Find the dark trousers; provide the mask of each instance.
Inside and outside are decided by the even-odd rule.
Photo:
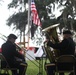
[[[19,65],[15,67],[18,68],[19,72],[18,74],[17,71],[18,70],[12,70],[13,75],[25,75],[27,67],[28,66]]]
[[[12,67],[18,68],[19,72],[18,74],[16,70],[12,70],[12,73],[15,75],[19,74],[20,75],[25,75],[27,67],[27,63],[20,62],[16,62],[18,63],[13,64],[13,66],[9,65]],[[21,65],[21,63],[25,64],[23,65]]]

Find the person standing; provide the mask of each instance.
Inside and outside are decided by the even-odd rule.
[[[27,63],[25,61],[24,55],[21,54],[21,53],[20,53],[16,50],[16,45],[15,42],[17,38],[17,36],[13,34],[9,34],[8,38],[7,38],[7,41],[5,43],[2,44],[1,49],[2,49],[2,53],[6,59],[10,67],[10,68],[18,68],[19,69],[19,75],[25,75],[26,69],[27,69]],[[13,75],[17,75],[17,72],[15,70],[12,70]],[[21,61],[17,61],[17,58],[21,59]],[[21,65],[23,63],[24,65]],[[26,65],[24,66],[24,65]],[[26,68],[26,69],[25,69]],[[24,71],[25,70],[25,71]]]

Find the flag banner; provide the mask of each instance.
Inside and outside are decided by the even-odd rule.
[[[36,7],[34,0],[31,0],[31,13],[32,19],[31,32],[31,38],[34,37],[34,34],[38,26],[42,27],[40,26],[42,26],[37,12]]]
[[[36,7],[34,0],[31,0],[31,12],[33,23],[36,25],[41,26],[41,23],[37,12]]]

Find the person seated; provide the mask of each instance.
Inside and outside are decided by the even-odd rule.
[[[64,55],[74,55],[75,49],[75,42],[73,40],[72,36],[72,32],[70,30],[67,30],[63,31],[63,40],[61,42],[55,43],[54,43],[48,39],[44,42],[47,42],[47,46],[51,47],[58,50],[59,52],[59,56]],[[52,66],[51,68],[50,66],[51,74],[54,75],[56,74],[53,72],[55,69],[56,68],[52,69]],[[60,73],[60,75],[63,75],[63,73]],[[55,67],[55,66],[54,65],[54,67]],[[65,66],[64,65],[64,67],[65,67]]]
[[[9,34],[9,35],[6,42],[2,44],[2,46],[1,47],[3,56],[5,57],[11,69],[12,68],[18,68],[19,70],[19,75],[25,75],[27,67],[27,64],[25,60],[24,55],[20,53],[16,50],[16,46],[15,42],[17,38],[17,36],[13,34]],[[12,70],[13,75],[17,75],[17,71],[16,70]],[[21,61],[17,61],[17,58],[21,59]]]

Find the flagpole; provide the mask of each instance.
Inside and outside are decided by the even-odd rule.
[[[30,9],[31,1],[32,0],[28,0],[28,32],[30,29],[30,15],[31,7]],[[27,46],[29,50],[29,39],[30,33],[28,33],[28,46]]]

